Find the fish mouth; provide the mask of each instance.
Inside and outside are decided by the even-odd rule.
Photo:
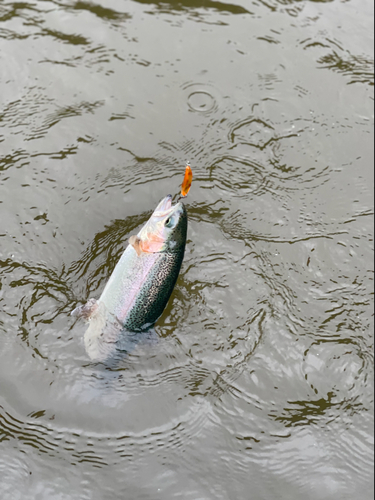
[[[170,212],[172,208],[176,208],[172,206],[172,195],[167,195],[158,205],[154,211],[153,216],[160,217],[162,217],[166,215]]]

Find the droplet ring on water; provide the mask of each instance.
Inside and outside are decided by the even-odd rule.
[[[199,90],[191,93],[188,97],[188,105],[191,110],[199,112],[208,112],[212,110],[215,106],[216,102],[215,98],[208,92],[203,90]]]

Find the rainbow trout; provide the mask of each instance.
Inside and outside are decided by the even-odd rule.
[[[92,360],[104,360],[114,350],[121,331],[136,332],[143,331],[155,323],[164,310],[175,285],[183,260],[186,242],[187,228],[187,214],[185,206],[182,202],[172,205],[172,196],[168,195],[158,205],[149,220],[136,236],[132,236],[127,247],[116,266],[98,301],[90,298],[85,305],[77,307],[72,313],[73,316],[82,317],[90,323],[84,337],[86,351]]]

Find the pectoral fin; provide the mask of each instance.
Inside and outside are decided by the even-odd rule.
[[[91,318],[95,313],[98,309],[99,304],[97,300],[93,298],[90,298],[86,304],[79,306],[72,311],[70,315],[77,317],[81,317],[85,319],[86,320],[90,320]]]
[[[138,236],[134,235],[129,238],[129,243],[135,250],[138,256],[142,253],[141,244],[141,240]]]

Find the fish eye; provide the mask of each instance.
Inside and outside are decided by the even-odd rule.
[[[171,228],[173,225],[173,221],[174,221],[173,217],[167,217],[169,218],[165,221],[164,225],[169,228]]]

